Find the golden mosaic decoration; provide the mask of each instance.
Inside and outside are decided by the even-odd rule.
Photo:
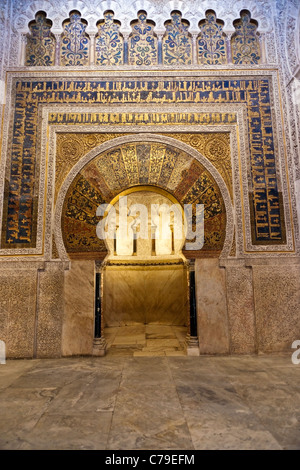
[[[56,200],[58,192],[64,180],[71,169],[81,158],[94,148],[105,142],[121,136],[129,135],[127,133],[58,133],[57,138],[56,169],[55,174],[55,200]],[[220,132],[218,133],[165,133],[161,135],[171,137],[187,144],[198,151],[210,161],[219,172],[226,184],[232,199],[233,197],[232,174],[232,169],[230,151],[230,133]],[[155,147],[157,155],[153,155],[153,160],[150,165],[155,164],[152,171],[157,170],[162,157],[159,151],[159,144]],[[126,166],[135,166],[133,161],[130,164],[130,148],[127,148],[125,158],[126,162]],[[177,185],[175,179],[173,184]],[[177,168],[180,168],[180,161],[179,164]],[[175,175],[172,176],[176,179]]]
[[[87,153],[94,148],[105,142],[128,134],[124,133],[62,133],[57,135],[56,163],[55,168],[55,202],[59,191],[59,190],[65,178],[73,166]]]
[[[82,168],[72,182],[67,192],[64,202],[62,220],[62,230],[65,246],[68,253],[82,254],[94,252],[96,256],[107,251],[104,241],[98,239],[95,228],[100,219],[96,214],[97,208],[101,204],[110,202],[121,192],[134,186],[144,187],[145,185],[156,186],[169,192],[181,205],[188,204],[205,204],[205,241],[203,252],[208,252],[212,255],[219,254],[223,246],[226,229],[226,212],[220,189],[211,174],[202,164],[189,154],[177,147],[176,142],[174,144],[147,141],[146,135],[144,141],[129,142],[117,145],[100,153]],[[207,140],[206,147],[212,145],[211,141]],[[80,136],[86,138],[91,136]]]
[[[189,145],[197,150],[211,162],[219,172],[227,186],[232,199],[233,199],[232,169],[230,149],[230,133],[218,133],[166,133],[165,135],[181,141]]]

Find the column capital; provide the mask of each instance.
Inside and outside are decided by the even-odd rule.
[[[26,43],[27,41],[28,33],[21,33],[21,42],[24,43],[24,42]]]
[[[236,31],[228,31],[224,34],[226,34],[226,40],[229,41],[230,41],[235,32]]]
[[[96,261],[95,262],[96,272],[98,273],[102,273],[103,269],[105,268],[105,264],[104,260],[98,260]]]
[[[196,271],[195,270],[195,259],[193,258],[189,259],[188,260],[188,268],[190,272]]]

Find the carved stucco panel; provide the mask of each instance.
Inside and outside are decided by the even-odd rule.
[[[62,326],[64,309],[63,297],[64,293],[64,268],[61,262],[46,263],[46,269],[39,272],[39,294],[38,301],[37,324],[37,357],[61,357]]]
[[[299,314],[300,296],[300,266],[291,264],[286,266],[253,266],[253,273],[254,295],[256,318],[258,345],[258,352],[270,352],[290,350],[293,341],[300,338],[300,318]]]
[[[34,351],[34,343],[36,319],[36,297],[37,271],[33,269],[2,269],[0,276],[0,339],[6,341],[6,351],[7,357],[33,357]]]
[[[256,352],[256,342],[255,319],[252,280],[252,272],[250,268],[244,267],[228,267],[226,270],[226,284],[227,294],[228,316],[230,336],[230,349],[232,354],[247,354]]]

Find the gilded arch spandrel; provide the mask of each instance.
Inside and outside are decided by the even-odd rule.
[[[55,176],[55,200],[56,200],[58,192],[66,176],[71,169],[88,151],[97,146],[114,138],[129,135],[125,133],[78,133],[60,133],[57,137],[56,165]],[[232,173],[232,168],[230,150],[230,135],[228,132],[210,133],[203,132],[199,133],[175,132],[171,133],[164,133],[163,135],[176,139],[189,145],[197,150],[202,154],[216,167],[226,184],[232,198],[233,198]],[[155,155],[152,156],[152,172],[157,171],[158,161],[155,161]],[[130,148],[121,150],[129,156],[124,158],[130,159]]]
[[[61,259],[68,259],[61,226],[63,214],[67,209],[66,195],[73,197],[72,190],[73,182],[82,184],[88,192],[90,203],[93,199],[96,201],[104,199],[102,194],[98,199],[94,192],[94,188],[91,189],[82,179],[82,172],[91,171],[95,178],[95,168],[88,169],[89,161],[93,167],[93,161],[101,151],[100,149],[112,151],[116,154],[121,155],[121,152],[115,151],[118,143],[141,145],[146,142],[151,144],[155,143],[166,144],[173,148],[170,153],[181,154],[186,151],[188,156],[191,160],[190,167],[190,174],[193,180],[193,184],[186,188],[186,177],[183,173],[180,186],[186,203],[195,201],[200,189],[212,178],[214,189],[210,194],[214,196],[216,190],[219,194],[219,198],[223,200],[222,206],[223,210],[219,211],[223,218],[223,229],[221,230],[225,236],[222,241],[222,247],[220,246],[214,251],[219,255],[227,257],[231,249],[234,226],[233,217],[233,211],[229,193],[221,176],[209,161],[195,150],[189,147],[185,144],[177,141],[169,137],[163,137],[156,135],[145,134],[134,136],[130,135],[118,138],[111,142],[107,142],[98,147],[99,151],[96,149],[90,152],[77,163],[69,173],[64,182],[59,193],[56,205],[55,214],[55,242]],[[172,172],[168,163],[160,174],[159,181],[160,186],[167,183]],[[216,234],[216,227],[213,220],[207,222],[207,226]],[[92,204],[89,205],[89,212],[92,220],[93,217]],[[180,197],[180,191],[178,187],[178,193],[174,192],[175,196]],[[196,166],[198,173],[195,180],[195,172]],[[118,192],[118,188],[115,186],[114,191]],[[227,219],[224,223],[224,215]],[[192,187],[195,182],[195,188]]]
[[[145,141],[117,146],[97,157],[84,167],[76,177],[69,189],[65,198],[62,221],[64,242],[68,253],[99,252],[103,251],[103,241],[98,239],[95,230],[98,220],[96,216],[97,207],[101,204],[107,203],[121,191],[136,184],[136,179],[132,177],[138,172],[138,186],[150,185],[167,190],[172,194],[183,204],[205,204],[205,239],[206,243],[203,249],[206,251],[220,254],[224,243],[226,228],[226,215],[223,201],[218,187],[205,167],[182,151],[170,145],[151,143]],[[151,171],[152,154],[157,154],[157,149],[163,156],[158,179]],[[124,156],[126,147],[130,147],[135,153],[136,161],[136,172],[132,165],[128,166]],[[178,179],[175,187],[171,177],[176,172]],[[180,171],[176,171],[178,165]]]

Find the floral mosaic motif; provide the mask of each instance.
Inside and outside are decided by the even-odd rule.
[[[155,24],[152,20],[147,20],[147,13],[142,10],[137,13],[137,20],[131,21],[132,32],[129,37],[128,52],[128,61],[130,65],[156,65],[158,62],[158,43],[157,38],[153,30]]]
[[[51,32],[52,21],[46,18],[46,14],[43,11],[36,13],[35,20],[29,23],[30,34],[27,35],[26,53],[25,66],[49,66],[54,65],[55,55],[55,40],[54,36]]]
[[[61,65],[70,66],[81,66],[89,64],[89,38],[85,31],[87,24],[85,20],[81,19],[81,14],[77,11],[72,11],[70,14],[70,18],[64,22],[64,31],[61,42],[61,51],[60,55]]]
[[[260,61],[260,49],[259,38],[257,33],[257,29],[258,23],[254,20],[251,19],[251,16],[248,10],[241,10],[241,18],[234,21],[235,32],[231,40],[232,58],[233,64],[258,64]]]
[[[167,64],[171,65],[176,64],[192,64],[192,39],[190,33],[188,32],[189,22],[182,19],[182,14],[178,11],[171,11],[171,20],[166,21],[165,24],[166,31],[163,37],[162,46],[163,64]]]
[[[109,10],[104,13],[104,19],[97,22],[98,32],[95,39],[95,63],[102,66],[109,65],[122,65],[124,61],[123,60],[123,37],[119,31],[120,26],[120,22],[114,19],[114,11]]]
[[[213,65],[223,64],[227,62],[226,40],[226,36],[223,30],[224,22],[216,18],[216,13],[212,10],[208,10],[206,13],[206,19],[200,21],[199,24],[201,31],[197,39],[198,59],[198,63],[202,64]]]

